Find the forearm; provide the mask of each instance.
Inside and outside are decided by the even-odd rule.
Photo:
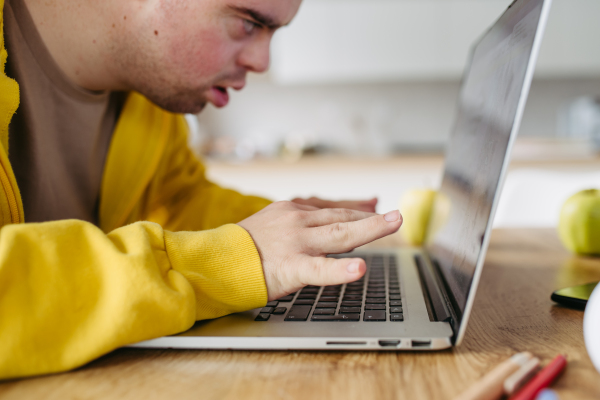
[[[169,233],[153,223],[137,223],[116,230],[106,235],[92,225],[79,221],[60,221],[42,224],[8,225],[0,231],[0,339],[0,379],[58,372],[74,368],[123,345],[180,332],[190,327],[196,319],[211,318],[264,305],[267,296],[259,260],[254,247],[249,247],[243,229],[236,227],[204,232]],[[235,259],[226,259],[239,250],[240,241],[245,246]],[[216,267],[219,259],[223,274],[218,274]],[[235,269],[247,281],[242,281],[236,276]],[[236,238],[227,242],[224,238],[232,236]]]

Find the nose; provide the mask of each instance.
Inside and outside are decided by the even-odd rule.
[[[267,37],[262,37],[254,40],[244,47],[238,57],[238,64],[248,70],[254,72],[260,73],[264,72],[268,69],[270,61],[270,46],[271,36]]]

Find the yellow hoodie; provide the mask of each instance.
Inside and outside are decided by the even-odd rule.
[[[42,223],[27,223],[16,181],[8,157],[8,125],[19,104],[19,85],[5,75],[6,53],[3,34],[3,17],[0,13],[0,215],[0,379],[51,373],[72,369],[123,345],[184,331],[196,321],[263,306],[268,298],[260,259],[252,239],[245,230],[234,224],[268,205],[270,201],[221,188],[205,179],[204,168],[187,147],[187,127],[182,117],[159,109],[138,93],[130,94],[117,124],[107,158],[100,195],[99,227],[76,219]],[[1,11],[5,0],[0,0]]]

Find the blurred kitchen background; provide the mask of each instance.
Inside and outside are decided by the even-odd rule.
[[[210,106],[198,116],[187,116],[192,130],[191,145],[209,164],[209,176],[224,186],[278,200],[315,195],[331,199],[380,197],[378,212],[395,209],[402,194],[410,188],[436,187],[440,181],[443,164],[443,150],[451,129],[461,77],[471,45],[496,19],[513,0],[304,0],[296,20],[276,34],[272,46],[271,68],[267,74],[250,76],[245,90],[231,94],[231,102],[226,108],[218,110]],[[562,201],[577,190],[600,186],[600,0],[554,0],[535,75],[506,185],[495,222],[496,226],[555,226]]]

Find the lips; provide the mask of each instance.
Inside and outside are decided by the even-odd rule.
[[[229,101],[229,95],[226,88],[218,86],[213,86],[210,90],[208,95],[208,99],[215,107],[219,108],[223,107],[227,105]]]

